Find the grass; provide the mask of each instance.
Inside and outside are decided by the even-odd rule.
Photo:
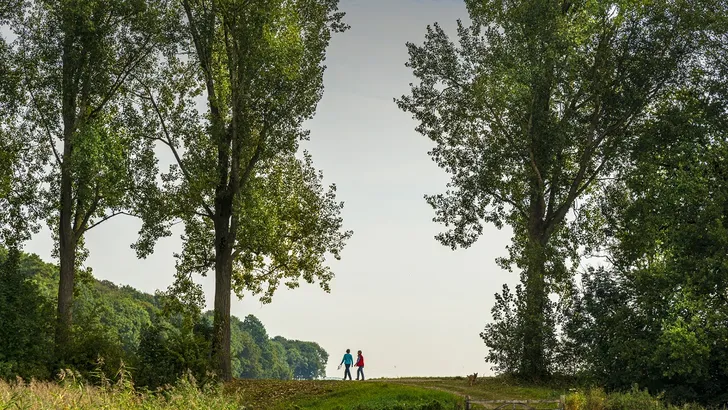
[[[200,410],[204,409],[225,410],[238,410],[243,408],[239,398],[223,394],[222,389],[209,388],[199,389],[193,379],[183,378],[175,385],[153,392],[138,391],[125,381],[100,387],[74,382],[57,383],[32,381],[27,384],[21,380],[11,384],[0,380],[0,410],[11,409],[55,410],[60,409],[76,410],[105,409],[111,410],[134,409],[154,410],[161,409],[181,409]]]
[[[99,386],[92,386],[74,381],[61,383],[31,381],[27,384],[21,380],[14,383],[0,382],[0,410],[11,409],[110,409],[190,409],[239,410],[243,409],[268,410],[299,410],[303,409],[344,410],[450,410],[462,407],[462,400],[451,393],[386,382],[299,381],[237,380],[222,386],[218,385],[199,388],[191,377],[182,378],[175,386],[169,386],[154,392],[135,389],[131,383],[123,380]]]
[[[473,399],[482,400],[504,400],[508,399],[531,400],[538,400],[557,399],[562,395],[567,394],[570,386],[545,386],[526,383],[512,378],[498,377],[477,378],[471,386],[466,378],[459,377],[453,378],[419,378],[391,379],[390,381],[395,383],[440,390],[455,393],[462,396],[469,396]]]
[[[689,405],[679,407],[667,406],[656,398],[636,388],[629,392],[605,394],[601,389],[571,390],[568,382],[550,386],[537,386],[502,377],[478,379],[472,386],[464,378],[418,378],[369,380],[365,382],[319,381],[236,380],[224,385],[216,384],[199,387],[191,376],[182,377],[176,384],[153,392],[136,389],[128,378],[122,376],[113,381],[104,378],[98,387],[76,381],[72,374],[58,383],[33,381],[26,383],[20,380],[14,383],[0,382],[0,410],[13,409],[144,409],[283,410],[441,410],[462,409],[465,395],[475,400],[533,400],[556,399],[565,394],[567,410],[702,410],[701,406]]]
[[[253,409],[287,410],[291,409],[356,410],[425,409],[429,405],[434,409],[453,409],[463,401],[452,393],[382,381],[353,382],[335,381],[281,381],[237,380],[226,385],[225,390],[227,394],[241,397],[246,406]],[[442,407],[436,407],[433,402],[439,402]]]

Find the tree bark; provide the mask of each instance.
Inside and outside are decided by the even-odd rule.
[[[66,358],[67,347],[71,340],[72,311],[76,256],[76,239],[72,224],[73,220],[73,196],[72,173],[73,138],[76,128],[76,95],[78,87],[78,82],[73,54],[73,37],[69,34],[65,35],[62,62],[62,105],[63,135],[63,153],[61,165],[58,232],[59,236],[59,257],[60,273],[58,293],[57,320],[55,343],[57,358],[62,361]]]
[[[543,193],[537,181],[533,180],[529,211],[529,218],[527,230],[528,238],[525,250],[526,263],[524,283],[525,287],[525,312],[523,312],[523,355],[519,371],[523,376],[535,379],[542,379],[548,375],[548,369],[545,356],[546,318],[545,313],[547,301],[546,280],[546,265],[547,257],[546,253],[548,238],[545,233],[546,225],[544,218],[546,210],[546,205],[543,200]]]
[[[523,355],[520,372],[524,376],[540,381],[548,375],[548,365],[545,355],[545,342],[547,330],[546,319],[547,296],[545,279],[546,273],[546,257],[544,247],[537,243],[530,243],[529,258],[525,282],[525,295],[526,303],[523,321]]]
[[[231,295],[232,257],[232,243],[230,243],[230,224],[232,212],[232,200],[224,198],[216,201],[216,214],[214,222],[215,234],[215,282],[214,313],[212,350],[213,358],[221,379],[227,381],[232,380],[231,357],[231,340],[230,317]]]
[[[61,166],[60,201],[60,210],[58,231],[59,235],[59,255],[60,273],[58,295],[56,338],[55,340],[57,357],[62,362],[65,358],[66,348],[71,340],[71,335],[73,296],[75,276],[76,248],[76,239],[72,228],[73,210],[73,203],[71,171],[68,165],[71,161],[72,145],[69,135],[64,144],[64,159]]]
[[[548,377],[548,365],[545,355],[545,342],[547,333],[546,316],[547,299],[546,276],[547,249],[550,236],[547,232],[548,224],[546,220],[547,209],[552,203],[546,204],[546,180],[551,181],[550,173],[554,171],[553,160],[553,147],[550,143],[550,103],[554,78],[554,64],[552,58],[546,57],[543,66],[543,75],[536,78],[532,86],[533,91],[532,104],[528,120],[528,131],[530,138],[529,156],[526,160],[525,168],[531,170],[529,183],[530,189],[528,213],[527,242],[524,250],[526,263],[523,280],[525,287],[525,312],[523,312],[523,349],[520,372],[523,376],[538,380]]]

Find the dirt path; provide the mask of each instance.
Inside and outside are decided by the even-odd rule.
[[[464,387],[448,385],[445,381],[437,379],[428,379],[406,378],[401,379],[383,379],[380,381],[399,384],[415,387],[426,388],[428,389],[441,391],[453,394],[458,396],[464,398],[469,396],[473,398],[478,396],[473,396],[471,392],[464,391],[465,385]]]
[[[467,379],[441,378],[404,378],[402,379],[382,379],[381,381],[441,391],[446,392],[464,398],[468,397],[475,401],[512,401],[516,402],[530,400],[550,400],[557,399],[561,393],[547,388],[542,388],[512,385],[502,380],[490,378],[478,379],[472,386]],[[535,408],[556,408],[555,404],[542,403]],[[503,403],[491,404],[496,406]]]
[[[426,388],[432,390],[436,390],[445,392],[453,394],[459,396],[463,398],[467,397],[468,395],[460,391],[455,390],[451,387],[445,386],[446,387],[438,386],[426,385],[422,383],[419,383],[415,381],[402,380],[402,381],[396,380],[398,381],[392,380],[386,380],[389,382],[415,387]]]

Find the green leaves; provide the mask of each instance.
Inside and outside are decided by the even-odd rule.
[[[725,5],[708,1],[688,6],[680,2],[604,1],[559,2],[535,0],[526,2],[466,1],[473,25],[467,28],[458,22],[456,45],[437,24],[428,28],[423,45],[407,44],[410,57],[407,64],[419,81],[412,85],[411,93],[395,101],[402,110],[410,112],[419,124],[416,130],[436,143],[430,154],[435,162],[452,176],[445,193],[425,197],[435,211],[434,221],[444,224],[445,230],[435,238],[450,248],[470,247],[483,233],[483,223],[512,226],[515,235],[508,257],[498,261],[504,268],[523,268],[526,329],[544,329],[546,293],[566,290],[579,260],[582,243],[592,249],[599,240],[599,227],[588,217],[596,208],[581,201],[598,195],[599,182],[621,170],[632,141],[671,87],[686,81],[714,45],[704,40],[714,35],[714,7],[725,11]],[[539,337],[526,336],[512,343],[525,343],[524,354],[538,362],[527,371],[541,375],[546,366],[534,351],[546,349]],[[573,222],[566,218],[570,211],[578,213]]]
[[[138,122],[130,121],[125,112],[131,109],[129,80],[139,69],[147,68],[168,37],[170,15],[166,0],[148,1],[39,0],[28,3],[9,19],[16,38],[12,46],[13,59],[9,70],[17,75],[16,107],[2,132],[23,133],[22,158],[14,161],[13,180],[22,181],[24,188],[0,193],[0,200],[12,203],[11,219],[15,224],[12,229],[17,232],[27,232],[39,218],[45,218],[58,240],[55,254],[59,256],[61,273],[59,281],[57,351],[63,356],[72,324],[72,303],[76,269],[81,265],[87,253],[83,246],[85,232],[110,218],[124,214],[134,215],[148,207],[150,200],[136,200],[156,192],[156,163],[150,142],[138,138]]]
[[[272,160],[262,164],[259,173],[250,183],[251,191],[243,195],[239,204],[241,210],[248,218],[239,228],[237,240],[247,246],[238,248],[234,254],[234,266],[233,287],[240,298],[248,290],[261,295],[261,301],[269,303],[280,282],[291,288],[297,287],[299,276],[310,283],[317,281],[328,291],[328,282],[334,275],[325,264],[324,255],[329,254],[338,260],[345,242],[351,235],[351,231],[342,231],[342,219],[339,214],[344,205],[335,199],[335,185],[326,190],[321,184],[322,174],[314,169],[310,155],[305,153],[301,160],[291,156]]]
[[[183,251],[177,255],[177,281],[172,290],[198,292],[190,277],[192,273],[206,274],[215,269],[216,286],[213,352],[219,363],[220,376],[228,380],[232,375],[230,354],[229,301],[232,290],[241,297],[247,292],[259,294],[263,302],[269,302],[280,283],[294,289],[301,278],[311,283],[317,280],[328,290],[328,282],[333,275],[325,264],[325,255],[329,253],[337,258],[350,232],[341,232],[340,204],[335,201],[334,189],[325,192],[321,185],[322,176],[315,171],[307,154],[302,161],[296,158],[300,141],[309,137],[302,123],[312,116],[323,91],[324,54],[332,32],[345,30],[335,0],[264,1],[255,3],[233,0],[181,1],[185,20],[177,50],[190,58],[181,58],[175,53],[165,56],[156,69],[139,76],[138,118],[149,139],[163,143],[172,153],[175,163],[163,177],[164,195],[148,203],[139,242],[134,246],[141,257],[149,254],[157,237],[170,234],[169,226],[176,221],[184,222],[185,229]],[[208,111],[203,115],[197,112],[194,100],[204,92]]]
[[[725,324],[728,312],[725,296],[727,284],[725,250],[728,243],[724,221],[728,196],[725,161],[728,145],[725,129],[727,111],[724,88],[716,85],[726,80],[720,74],[722,62],[706,57],[685,83],[673,87],[654,106],[648,119],[639,126],[630,147],[630,157],[625,159],[625,167],[606,188],[599,205],[606,225],[604,248],[611,258],[608,270],[590,273],[583,278],[584,290],[570,319],[567,333],[575,344],[581,344],[586,348],[579,354],[586,370],[608,386],[619,388],[638,383],[656,391],[665,391],[669,398],[677,400],[694,400],[710,403],[724,402],[727,379],[722,374],[727,352]],[[720,55],[720,49],[713,49],[709,55]]]

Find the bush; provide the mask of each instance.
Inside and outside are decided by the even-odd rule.
[[[93,374],[102,371],[107,374],[114,374],[120,367],[126,358],[123,350],[120,344],[111,338],[103,328],[93,328],[89,329],[74,329],[74,339],[68,349],[68,361],[59,364],[61,368],[70,368],[79,372],[85,380],[94,380]]]
[[[629,392],[614,392],[607,395],[601,388],[596,388],[590,389],[584,392],[577,392],[567,395],[565,403],[565,410],[654,410],[667,408],[671,410],[700,410],[704,409],[700,405],[689,404],[682,407],[667,406],[660,401],[661,397],[655,397],[649,394],[648,390],[641,390],[635,385]]]
[[[607,396],[601,388],[593,388],[583,392],[576,392],[567,396],[565,404],[565,410],[606,410]]]
[[[139,385],[154,389],[161,386],[172,384],[188,371],[199,381],[204,381],[208,378],[210,345],[208,340],[202,335],[190,329],[176,328],[164,322],[142,329],[141,339],[136,358],[136,370],[134,374]]]
[[[376,406],[368,405],[361,405],[355,406],[353,410],[445,410],[445,409],[449,410],[453,407],[446,407],[441,402],[437,400],[433,400],[433,401],[426,403],[414,405],[410,403],[394,404],[374,405]]]
[[[664,408],[659,399],[652,396],[645,390],[640,390],[635,384],[631,391],[623,393],[616,392],[609,395],[607,402],[606,410],[629,410],[638,409],[645,410],[660,409]]]

